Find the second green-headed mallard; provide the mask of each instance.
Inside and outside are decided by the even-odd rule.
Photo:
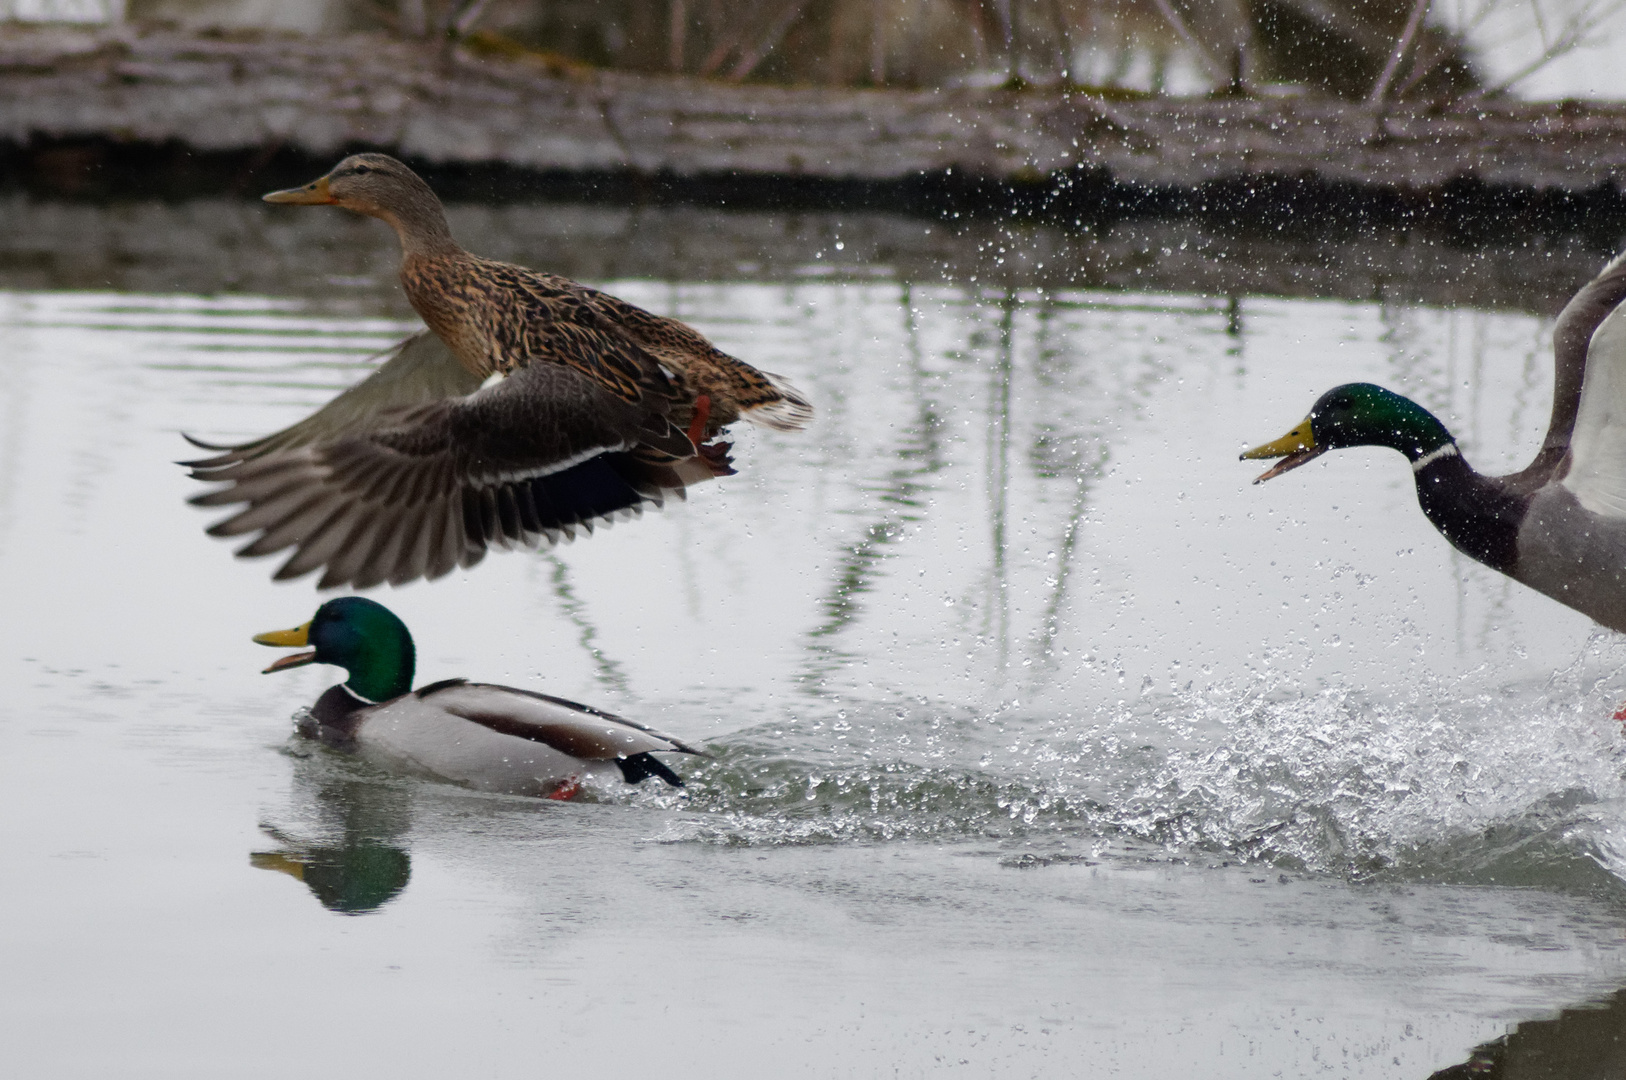
[[[1522,471],[1501,477],[1483,476],[1467,465],[1446,425],[1417,403],[1374,384],[1347,384],[1328,391],[1312,406],[1309,416],[1285,436],[1243,453],[1243,459],[1283,458],[1255,482],[1269,480],[1332,449],[1372,445],[1397,449],[1411,461],[1420,505],[1431,523],[1460,551],[1615,630],[1626,633],[1626,306],[1626,255],[1612,261],[1568,303],[1554,327],[1555,391],[1549,428],[1538,456]]]
[[[364,597],[346,596],[322,604],[311,621],[294,629],[256,635],[257,644],[311,649],[273,662],[267,674],[316,662],[346,668],[347,680],[328,689],[298,722],[301,734],[354,752],[383,766],[410,770],[484,791],[558,798],[570,797],[590,774],[618,774],[629,784],[655,776],[676,787],[683,781],[653,754],[667,752],[702,754],[676,738],[594,708],[536,692],[454,678],[412,690],[416,650],[406,625],[385,607]]]
[[[192,500],[202,506],[246,506],[209,530],[219,536],[258,535],[238,553],[252,557],[294,548],[275,576],[287,579],[323,569],[318,588],[402,583],[478,562],[490,547],[532,546],[556,541],[681,495],[687,486],[732,472],[728,443],[710,441],[728,424],[741,419],[782,431],[802,428],[813,410],[794,387],[721,351],[689,326],[563,278],[475,256],[455,243],[440,202],[426,183],[401,162],[382,154],[358,154],[306,186],[266,195],[274,203],[339,206],[386,221],[402,242],[401,280],[409,300],[433,333],[407,340],[374,374],[299,424],[260,440],[232,447],[201,444],[217,455],[188,463],[197,479],[225,484]]]

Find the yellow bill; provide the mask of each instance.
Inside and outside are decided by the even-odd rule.
[[[273,631],[255,635],[253,639],[258,644],[276,647],[303,647],[309,644],[309,633],[311,622],[290,630]],[[315,662],[316,655],[315,650],[303,653],[295,654],[281,658],[265,669],[262,673],[270,673]]]
[[[300,880],[304,879],[306,865],[300,860],[285,853],[277,852],[255,852],[250,854],[250,862],[253,867],[281,872]]]
[[[1302,465],[1326,452],[1327,447],[1316,445],[1311,424],[1311,418],[1306,417],[1302,422],[1282,437],[1249,450],[1240,455],[1242,460],[1284,458],[1281,462],[1252,481],[1256,484],[1273,478]]]
[[[322,205],[329,205],[337,202],[329,190],[329,178],[324,176],[304,186],[271,192],[263,196],[263,201],[279,204]]]

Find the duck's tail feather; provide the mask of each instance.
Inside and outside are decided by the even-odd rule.
[[[774,398],[763,403],[745,406],[740,416],[749,422],[776,430],[791,431],[803,429],[814,418],[815,410],[803,394],[780,376],[766,372],[760,373],[777,393]]]
[[[622,758],[617,758],[616,762],[626,782],[630,784],[637,784],[650,777],[657,777],[674,787],[681,787],[685,786],[681,778],[666,765],[653,756],[652,752],[647,751]]]

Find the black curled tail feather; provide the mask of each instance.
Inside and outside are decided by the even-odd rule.
[[[637,784],[650,777],[657,777],[674,787],[681,787],[685,786],[681,778],[662,762],[653,756],[652,752],[645,752],[616,759],[616,763],[628,784]]]

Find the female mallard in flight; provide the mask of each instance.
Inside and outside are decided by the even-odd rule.
[[[1480,475],[1464,461],[1451,434],[1437,418],[1411,400],[1372,384],[1347,384],[1328,391],[1314,404],[1308,417],[1284,437],[1243,453],[1245,459],[1284,458],[1254,482],[1269,480],[1332,449],[1369,445],[1395,448],[1411,460],[1420,504],[1432,525],[1465,554],[1617,631],[1626,632],[1626,306],[1626,257],[1617,257],[1570,301],[1554,326],[1555,390],[1549,429],[1540,452],[1525,470],[1499,478]]]
[[[560,277],[474,256],[453,240],[440,202],[422,178],[386,154],[358,154],[307,186],[266,194],[267,202],[340,206],[384,220],[396,230],[403,252],[400,275],[407,297],[432,332],[407,340],[374,374],[299,424],[260,440],[233,447],[202,445],[221,454],[188,463],[196,478],[226,484],[192,500],[202,506],[248,505],[208,531],[217,536],[260,534],[238,553],[252,557],[295,548],[275,578],[293,578],[325,567],[318,588],[403,583],[475,564],[489,548],[551,543],[682,494],[688,485],[732,472],[727,443],[707,442],[738,418],[780,430],[801,429],[813,415],[810,404],[788,384],[718,350],[692,328]]]
[[[558,798],[570,798],[588,774],[608,773],[612,765],[633,785],[653,775],[677,787],[682,781],[654,752],[703,753],[674,738],[594,708],[539,693],[454,678],[411,690],[416,654],[411,636],[403,622],[385,607],[364,597],[346,596],[323,603],[310,622],[295,629],[256,635],[255,642],[276,647],[314,647],[309,651],[283,657],[264,670],[269,673],[317,662],[346,668],[349,679],[326,690],[299,723],[299,733],[344,748],[388,767],[401,767],[484,791]]]

